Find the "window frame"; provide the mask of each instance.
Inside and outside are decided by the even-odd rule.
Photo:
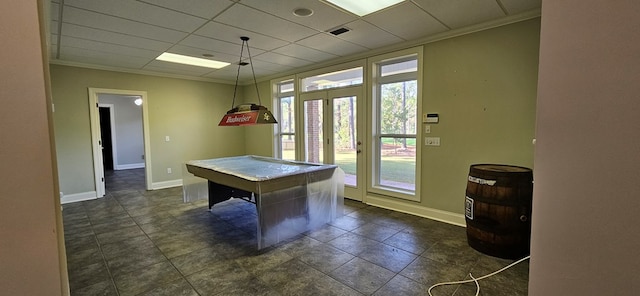
[[[401,199],[421,202],[421,163],[422,141],[422,121],[420,120],[422,112],[422,80],[423,47],[419,46],[368,58],[368,75],[369,81],[367,97],[370,101],[367,113],[371,116],[368,125],[368,152],[370,169],[367,173],[367,191],[370,193],[393,197]],[[416,128],[415,135],[399,134],[381,134],[381,112],[380,102],[381,86],[384,84],[401,82],[409,80],[416,80]],[[415,187],[413,191],[380,184],[381,150],[379,144],[382,138],[412,138],[416,140],[415,173]],[[400,63],[413,59],[417,59],[417,68],[415,72],[410,72],[381,76],[381,67],[390,64]]]
[[[292,136],[294,140],[294,160],[298,159],[297,145],[298,139],[296,132],[296,118],[297,114],[296,105],[296,81],[294,76],[277,79],[270,81],[273,88],[273,112],[279,123],[273,126],[273,157],[283,159],[283,155],[282,138],[285,136]],[[282,99],[292,97],[291,108],[293,114],[291,122],[295,128],[290,132],[283,132],[281,124],[283,112],[281,107]],[[281,86],[286,84],[292,84],[294,90],[287,92],[281,92]]]

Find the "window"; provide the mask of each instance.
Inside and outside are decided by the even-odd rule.
[[[275,157],[288,160],[296,160],[295,149],[295,108],[294,85],[294,80],[287,80],[276,84],[275,110],[278,117],[278,123],[275,127],[276,146],[275,153]]]
[[[414,200],[418,200],[416,180],[419,180],[419,171],[417,167],[419,151],[418,131],[419,127],[418,118],[420,101],[418,71],[418,54],[411,54],[396,58],[387,56],[372,63],[372,97],[373,101],[372,132],[372,186],[372,190],[388,195]]]
[[[347,86],[358,85],[363,83],[363,67],[357,67],[349,69],[343,70],[302,78],[301,83],[302,92],[307,92],[317,90],[335,88]]]

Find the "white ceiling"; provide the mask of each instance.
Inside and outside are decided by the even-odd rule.
[[[408,0],[387,9],[361,17],[342,10],[324,1],[315,0],[109,0],[51,0],[51,62],[126,71],[176,75],[231,82],[235,81],[241,46],[240,36],[250,37],[249,44],[257,77],[264,77],[394,44],[426,37],[476,24],[504,18],[540,8],[542,0]],[[214,59],[233,64],[218,70],[158,61],[154,59],[164,51],[200,57],[204,54],[212,54]],[[292,11],[298,8],[310,8],[314,13],[308,17],[296,17]],[[240,72],[240,80],[252,79],[251,70],[244,66]],[[339,27],[349,28],[349,32],[336,36],[327,32]],[[247,58],[246,49],[242,57]]]

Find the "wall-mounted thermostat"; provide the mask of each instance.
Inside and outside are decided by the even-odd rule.
[[[427,113],[423,114],[423,122],[426,123],[438,123],[439,121],[439,115],[436,113]]]

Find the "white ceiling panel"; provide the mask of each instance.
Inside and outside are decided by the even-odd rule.
[[[226,0],[191,0],[187,1],[165,0],[138,0],[142,2],[159,6],[184,13],[207,19],[210,19],[217,15],[231,5],[233,5],[233,2]]]
[[[113,44],[118,44],[130,47],[139,48],[157,51],[164,51],[172,46],[172,43],[148,39],[125,34],[112,32],[66,23],[62,27],[65,36],[78,38]]]
[[[348,23],[357,19],[355,15],[344,12],[333,7],[323,2],[316,0],[282,0],[276,1],[254,0],[242,0],[241,3],[299,24],[321,31],[326,31],[335,27]],[[312,10],[313,14],[307,17],[301,17],[294,15],[293,11],[299,8],[304,8]]]
[[[409,40],[446,31],[447,27],[435,19],[412,2],[405,2],[396,6],[392,9],[388,9],[365,16],[363,19],[372,24],[406,40]]]
[[[186,38],[180,42],[180,45],[183,45],[202,49],[213,52],[229,54],[239,56],[242,48],[241,44],[233,43],[215,39],[204,37],[197,35],[191,35]],[[259,54],[264,52],[264,50],[259,49],[252,47],[252,40],[249,40],[250,44],[250,50],[252,55]],[[243,56],[247,56],[247,50],[245,45]]]
[[[323,0],[64,0],[45,0],[50,2],[51,12],[46,16],[50,29],[50,49],[52,62],[78,63],[123,70],[142,69],[163,75],[167,73],[234,82],[237,69],[233,66],[219,70],[193,69],[189,66],[167,65],[154,60],[163,51],[201,57],[205,54],[214,54],[213,59],[225,61],[237,65],[241,48],[241,36],[248,36],[257,78],[293,71],[297,68],[356,54],[406,41],[429,36],[450,30],[500,19],[506,16],[540,8],[542,0],[409,0],[364,17],[359,17],[334,6]],[[250,67],[242,67],[240,77],[243,83],[252,80]],[[294,16],[293,11],[298,8],[312,9],[313,14],[307,17]],[[346,26],[351,31],[335,36],[326,31]],[[244,62],[248,57],[246,48],[243,53]]]
[[[50,8],[50,15],[51,21],[57,21],[59,18],[59,11],[60,7],[59,3],[51,3]]]
[[[256,10],[243,5],[234,5],[214,19],[215,21],[228,24],[235,27],[288,41],[293,42],[315,34],[317,31],[303,26]]]
[[[185,32],[190,32],[204,24],[207,20],[164,8],[132,0],[87,1],[85,0],[65,0],[65,7],[73,7],[80,8],[138,22]]]
[[[113,44],[106,43],[66,36],[62,36],[60,42],[66,47],[79,48],[122,55],[132,56],[144,58],[154,58],[158,56],[158,51],[153,51],[144,49],[136,48]]]
[[[299,41],[297,43],[308,47],[316,49],[336,55],[341,56],[345,56],[359,52],[366,51],[367,48],[345,41],[327,33],[319,33],[317,34]]]
[[[522,12],[528,11],[533,9],[537,9],[541,7],[541,0],[501,0],[502,5],[506,9],[508,14],[516,14]]]
[[[496,0],[412,0],[436,18],[452,29],[466,26],[504,17],[505,15]]]
[[[296,57],[311,61],[318,62],[327,60],[338,57],[338,56],[320,51],[314,49],[299,45],[295,44],[291,44],[286,46],[279,48],[273,51],[273,52],[289,56]]]
[[[269,71],[276,72],[274,73],[281,72],[291,70],[293,69],[293,67],[287,66],[281,64],[277,64],[269,62],[259,60],[255,59],[251,59],[255,69],[263,69]],[[250,62],[246,59],[245,60],[246,62]]]
[[[193,47],[184,46],[180,45],[175,45],[177,46],[172,47],[168,52],[190,56],[201,58],[210,59],[218,61],[233,63],[239,63],[239,56],[222,53],[208,51]],[[202,55],[206,53],[213,54],[213,57],[205,57]]]
[[[114,32],[138,36],[160,41],[171,42],[177,42],[185,37],[187,33],[175,30],[155,26],[138,22],[123,19],[107,15],[71,7],[65,7],[63,11],[63,22]]]
[[[242,42],[240,37],[245,36],[250,37],[249,44],[251,49],[256,48],[264,50],[272,50],[283,46],[289,44],[289,42],[276,39],[256,33],[215,22],[210,22],[195,32],[194,34],[215,39],[222,40],[233,43],[236,43],[239,47]],[[240,49],[237,50],[239,53]]]
[[[351,23],[346,24],[346,28],[350,29],[350,31],[336,36],[339,38],[362,46],[371,49],[400,42],[404,40],[375,26],[362,20],[358,20]]]
[[[75,62],[112,67],[120,67],[126,69],[141,69],[148,61],[148,59],[132,56],[122,55],[79,48],[67,47],[61,47],[61,51],[60,55],[62,60],[72,60]]]
[[[158,71],[167,73],[171,73],[183,75],[196,76],[202,76],[206,74],[214,71],[215,69],[193,66],[186,65],[168,62],[154,60],[149,63],[142,68],[145,70]]]
[[[280,64],[284,64],[289,65],[293,67],[301,67],[313,63],[310,61],[293,57],[280,54],[273,52],[267,52],[260,55],[253,57],[253,59]]]

